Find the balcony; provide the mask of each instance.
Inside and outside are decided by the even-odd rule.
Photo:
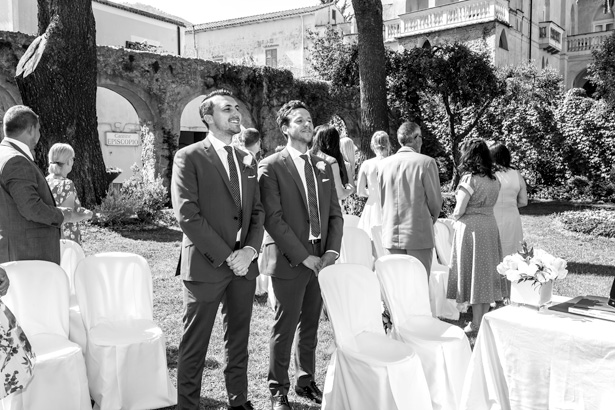
[[[552,54],[556,54],[561,52],[563,43],[564,35],[564,30],[560,26],[555,23],[551,21],[539,22],[539,47],[543,49]]]
[[[591,54],[592,50],[597,49],[604,40],[612,34],[612,31],[607,31],[603,32],[597,32],[593,33],[570,36],[567,37],[567,55],[578,55]]]
[[[493,21],[499,21],[505,24],[509,24],[509,5],[507,0],[468,0],[400,15],[400,19],[395,19],[384,22],[384,29],[385,41],[394,41],[399,38],[481,23]]]

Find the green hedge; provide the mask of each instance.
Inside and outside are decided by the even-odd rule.
[[[574,211],[570,211],[562,213],[557,216],[558,220],[563,223],[565,228],[572,231],[586,234],[606,237],[611,238],[615,238],[615,210],[591,209],[592,210]]]

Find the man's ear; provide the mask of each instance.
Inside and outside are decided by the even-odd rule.
[[[281,126],[281,130],[285,137],[286,136],[287,138],[287,134],[288,126],[286,124],[284,124]]]
[[[213,116],[210,114],[206,114],[203,116],[203,120],[207,122],[207,124],[212,124],[213,122]]]

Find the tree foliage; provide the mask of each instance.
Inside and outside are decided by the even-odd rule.
[[[345,20],[348,21],[353,17],[353,13],[352,4],[351,0],[320,0],[321,4],[333,4],[337,6]]]
[[[307,34],[311,44],[309,51],[309,59],[311,67],[320,78],[326,81],[330,81],[334,87],[350,87],[359,86],[358,47],[357,43],[345,43],[343,39],[343,33],[335,26],[328,25],[322,33],[310,30]]]
[[[592,51],[594,61],[588,67],[589,78],[597,87],[597,95],[605,100],[610,107],[615,107],[615,30],[611,35],[605,39],[598,49]]]

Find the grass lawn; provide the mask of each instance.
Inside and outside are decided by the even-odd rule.
[[[83,247],[86,255],[114,251],[137,253],[146,258],[152,271],[154,294],[154,319],[161,327],[167,338],[167,355],[169,371],[172,381],[176,382],[177,350],[181,334],[182,300],[182,287],[179,279],[174,277],[182,232],[168,228],[116,231],[89,226],[83,231]],[[608,295],[615,272],[615,239],[597,238],[565,231],[555,218],[557,212],[573,209],[571,205],[540,203],[531,205],[521,211],[525,236],[528,243],[567,260],[570,274],[564,281],[555,283],[554,293],[567,296],[591,294],[598,295]],[[274,315],[264,298],[255,298],[250,338],[249,389],[250,398],[256,409],[270,409],[267,381],[270,325]],[[218,317],[209,346],[201,394],[201,409],[226,409],[227,401],[222,370],[224,361],[223,338],[221,321]],[[323,387],[326,368],[334,343],[330,322],[321,320],[317,353],[317,384]],[[296,396],[293,391],[288,397],[294,409],[301,410],[320,408]],[[470,317],[466,314],[457,324],[463,326]],[[473,344],[475,336],[470,339]]]

